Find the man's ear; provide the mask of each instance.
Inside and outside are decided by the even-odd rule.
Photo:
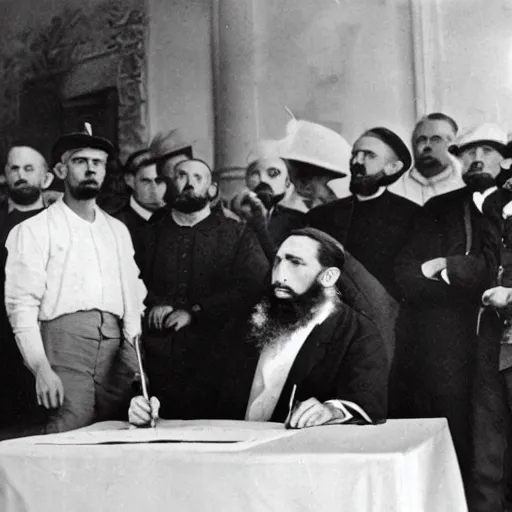
[[[207,191],[208,196],[210,200],[211,201],[215,200],[218,197],[219,193],[219,188],[217,183],[216,182],[212,182],[208,188]]]
[[[46,176],[42,184],[42,189],[44,190],[48,188],[52,183],[55,177],[53,173],[49,171],[47,171],[46,174]]]
[[[384,166],[384,171],[387,176],[390,176],[395,174],[402,170],[402,169],[404,165],[402,161],[400,160],[395,160],[394,162],[390,162]]]
[[[65,180],[67,176],[68,172],[67,166],[64,163],[61,162],[57,163],[53,169],[54,174],[61,180]]]
[[[124,176],[124,180],[127,186],[132,190],[134,189],[135,185],[135,175],[130,173],[126,173]]]
[[[333,287],[336,283],[340,277],[341,273],[340,269],[336,267],[329,267],[322,272],[318,278],[318,282],[325,288]]]
[[[287,176],[285,180],[285,188],[288,189],[291,185],[291,181],[289,176]]]

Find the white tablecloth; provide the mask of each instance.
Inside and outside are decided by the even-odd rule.
[[[0,511],[5,512],[157,512],[161,511],[184,512],[198,511],[233,512],[269,511],[298,512],[312,511],[459,512],[467,510],[459,471],[447,423],[443,418],[416,420],[395,420],[379,426],[325,426],[303,430],[292,436],[276,440],[241,451],[189,451],[180,444],[135,444],[84,446],[35,444],[32,438],[0,442]]]

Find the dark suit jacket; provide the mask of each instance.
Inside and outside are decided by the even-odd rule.
[[[113,214],[113,216],[125,224],[127,226],[133,241],[134,234],[149,222],[146,220],[133,210],[128,202],[125,206]]]
[[[271,419],[277,422],[284,422],[288,413],[289,401],[293,386],[297,385],[295,398],[300,401],[313,397],[322,402],[331,399],[342,399],[355,402],[365,410],[375,423],[386,418],[387,408],[388,359],[383,341],[373,323],[344,304],[340,304],[336,312],[312,331],[299,352],[292,366]],[[253,343],[249,342],[245,336],[246,340],[236,344],[232,343],[224,376],[225,380],[218,413],[218,418],[244,419],[255,371],[259,357],[259,352]]]
[[[406,242],[416,216],[421,209],[418,205],[404,198],[385,190],[379,197],[365,201],[361,201],[355,196],[351,196],[317,207],[308,212],[308,224],[329,234],[339,241],[374,276],[379,280],[389,293],[396,297],[397,295],[394,279],[394,264],[397,256]]]
[[[147,313],[156,305],[171,305],[176,309],[194,311],[192,324],[177,332],[144,330],[144,344],[147,360],[146,365],[152,392],[162,398],[162,416],[172,418],[193,419],[205,414],[209,415],[217,400],[218,368],[223,360],[217,356],[221,350],[223,329],[234,319],[245,318],[259,298],[268,281],[268,262],[251,228],[235,221],[213,213],[193,227],[179,227],[168,212],[155,222],[148,223],[134,240],[136,259],[148,291],[146,299]]]

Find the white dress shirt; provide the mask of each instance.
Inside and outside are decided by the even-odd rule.
[[[11,230],[6,243],[8,254],[6,266],[5,299],[7,312],[16,340],[29,367],[45,356],[38,322],[51,320],[65,314],[96,309],[114,314],[123,320],[123,334],[130,342],[140,331],[146,289],[138,277],[139,271],[133,258],[133,247],[128,230],[122,223],[96,208],[94,222],[88,222],[77,215],[60,199],[41,213],[23,222]]]
[[[253,380],[250,396],[247,407],[245,419],[249,421],[269,421],[277,404],[290,370],[302,346],[315,327],[323,322],[333,312],[334,306],[330,301],[325,303],[310,322],[287,337],[263,348],[261,352]]]
[[[456,190],[464,187],[465,184],[461,176],[462,166],[459,160],[454,157],[450,157],[452,164],[439,174],[431,178],[426,178],[417,171],[416,167],[405,173],[394,183],[388,187],[389,191],[406,198],[422,206],[430,199],[436,196]]]

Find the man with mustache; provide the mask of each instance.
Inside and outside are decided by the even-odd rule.
[[[382,127],[375,127],[364,132],[353,145],[350,163],[350,190],[353,195],[313,209],[307,215],[309,225],[325,231],[335,238],[381,282],[390,294],[396,296],[393,267],[395,258],[406,241],[408,233],[419,207],[414,203],[387,190],[387,186],[396,181],[411,166],[412,160],[409,150],[399,136],[389,129]]]
[[[235,210],[241,217],[249,222],[257,234],[262,246],[270,261],[272,261],[277,247],[282,243],[292,230],[305,226],[305,215],[307,208],[303,201],[297,193],[291,181],[287,162],[279,157],[279,140],[265,140],[259,142],[255,151],[250,154],[251,159],[246,172],[246,181],[247,189],[242,191],[233,201],[233,206]]]
[[[285,422],[290,428],[302,428],[327,424],[346,423],[377,423],[386,419],[388,361],[383,342],[374,324],[364,316],[358,314],[340,300],[336,286],[344,265],[344,252],[342,246],[330,236],[311,227],[292,232],[279,248],[274,261],[270,286],[264,297],[255,307],[244,328],[245,334],[238,333],[238,337],[225,336],[224,345],[229,348],[226,365],[216,377],[223,380],[223,389],[217,408],[208,416],[203,417]],[[141,395],[132,400],[129,412],[130,422],[138,426],[145,425],[162,410],[162,417],[167,418],[165,396],[155,393],[148,403]],[[289,416],[289,401],[295,387],[294,408]]]
[[[470,427],[472,386],[476,376],[477,348],[480,300],[483,292],[494,284],[498,270],[501,242],[501,225],[496,216],[483,214],[496,189],[495,184],[506,143],[506,133],[496,125],[486,123],[468,131],[457,140],[456,151],[463,163],[463,178],[467,187],[436,197],[427,203],[418,216],[407,243],[396,261],[396,279],[403,305],[400,316],[394,367],[396,374],[394,379],[399,385],[390,398],[390,405],[397,415],[404,417],[447,417],[466,486],[469,481],[471,446]]]
[[[459,161],[449,153],[448,149],[457,136],[458,126],[452,118],[442,113],[431,113],[423,118],[416,124],[412,136],[412,144],[414,155],[414,167],[408,171],[398,180],[389,187],[390,191],[400,196],[408,199],[422,206],[430,199],[436,196],[464,187],[464,183],[461,177],[461,166]]]
[[[54,172],[64,183],[64,196],[42,212],[16,226],[10,233],[6,243],[8,254],[6,266],[5,301],[7,312],[17,343],[26,365],[34,375],[37,401],[48,412],[43,431],[47,433],[64,431],[85,426],[96,421],[117,418],[131,395],[131,383],[136,365],[133,348],[127,346],[140,332],[145,290],[133,257],[133,248],[128,230],[120,221],[111,217],[97,207],[96,200],[105,177],[107,161],[115,152],[111,143],[104,138],[93,136],[90,127],[86,124],[87,132],[63,135],[52,148],[53,160],[57,162]]]
[[[148,289],[144,346],[152,392],[164,399],[166,417],[189,419],[202,417],[214,406],[219,388],[216,373],[222,366],[222,351],[219,345],[223,330],[229,322],[248,311],[259,298],[269,264],[251,227],[211,212],[211,202],[217,192],[210,167],[203,160],[189,159],[177,164],[168,182],[168,213],[144,227],[136,247],[136,255],[143,279]]]

